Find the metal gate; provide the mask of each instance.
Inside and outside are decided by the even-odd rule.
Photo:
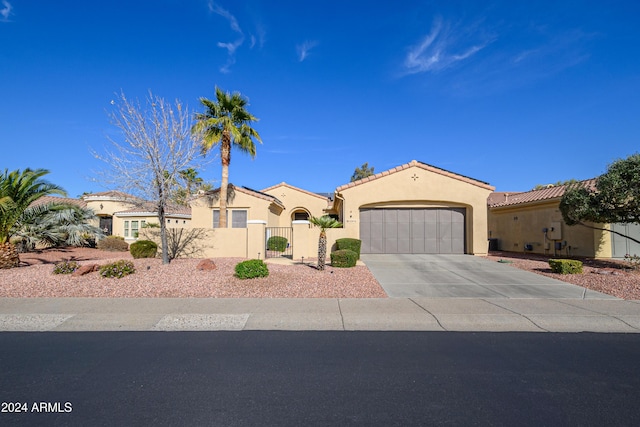
[[[292,243],[293,227],[266,227],[266,233],[265,240],[266,244],[265,253],[265,258],[270,258],[285,257],[292,258],[293,254],[292,247]]]

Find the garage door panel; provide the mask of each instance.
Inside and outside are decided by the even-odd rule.
[[[385,253],[384,250],[383,240],[380,238],[372,238],[370,242],[369,243],[369,252],[362,252],[365,253]]]
[[[444,208],[404,209],[400,208],[380,209],[361,209],[360,216],[360,228],[363,253],[464,253],[465,247],[465,209],[457,208]]]
[[[383,215],[385,224],[386,223],[397,223],[398,219],[398,210],[396,209],[384,209],[383,211],[384,215]]]

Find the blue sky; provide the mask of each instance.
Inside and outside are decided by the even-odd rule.
[[[178,98],[194,110],[200,110],[199,97],[213,98],[216,85],[228,91],[239,91],[250,100],[249,110],[261,120],[254,125],[264,140],[254,161],[239,152],[232,155],[230,182],[258,189],[284,181],[312,191],[329,192],[348,182],[355,168],[366,161],[380,172],[415,159],[492,184],[499,191],[527,191],[537,184],[594,177],[606,171],[608,163],[638,152],[640,129],[640,2],[632,1],[406,1],[394,2],[342,1],[174,0],[101,2],[0,0],[0,169],[49,168],[49,180],[64,187],[71,196],[107,189],[88,179],[94,171],[107,166],[92,157],[91,149],[102,151],[115,131],[107,116],[114,94],[122,91],[130,98],[144,98],[148,91],[168,99]],[[221,168],[216,162],[200,172],[203,179],[218,182]]]

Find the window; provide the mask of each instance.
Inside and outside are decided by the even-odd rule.
[[[213,228],[218,228],[220,215],[220,211],[218,210],[214,210],[213,213]],[[229,211],[227,209],[227,224],[228,222],[228,213]]]
[[[232,213],[232,220],[231,227],[234,228],[247,228],[247,210],[233,210]]]
[[[248,217],[247,210],[227,210],[227,228],[247,228],[247,219]],[[220,210],[213,210],[213,228],[218,228],[220,214]],[[231,222],[229,222],[229,212],[231,212]]]
[[[298,212],[294,212],[294,220],[308,220],[309,218],[309,216],[307,212],[301,211],[296,211]]]
[[[136,220],[137,221],[124,221],[124,236],[125,238],[130,237],[137,238],[139,234],[139,224],[140,222]],[[145,222],[144,220],[142,221],[141,222],[144,227]]]

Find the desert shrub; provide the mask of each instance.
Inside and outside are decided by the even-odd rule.
[[[624,258],[624,260],[629,268],[635,270],[640,270],[640,256],[636,255],[637,254],[629,255],[631,254],[626,254]]]
[[[347,249],[344,249],[335,251],[330,254],[331,260],[331,264],[333,267],[346,268],[355,266],[357,261],[358,257],[357,253],[351,250]]]
[[[128,244],[125,242],[123,237],[119,236],[108,236],[98,242],[96,247],[100,250],[113,251],[128,251]]]
[[[135,268],[133,262],[129,260],[119,260],[112,263],[107,264],[99,267],[99,275],[104,278],[121,278],[127,275],[135,273]]]
[[[336,245],[338,250],[350,250],[356,253],[358,259],[360,259],[361,240],[353,238],[342,238],[336,240]]]
[[[279,236],[271,236],[267,241],[267,250],[274,251],[283,252],[286,250],[288,241],[285,237]]]
[[[79,267],[78,263],[74,261],[63,261],[56,264],[53,271],[54,274],[70,274],[77,270]]]
[[[551,268],[552,272],[562,274],[581,274],[583,271],[583,264],[581,261],[565,259],[549,259],[549,264]]]
[[[269,273],[267,265],[261,260],[257,259],[253,259],[238,263],[235,267],[235,276],[241,279],[247,279],[259,277],[267,277]]]
[[[139,240],[129,245],[129,250],[134,259],[143,258],[154,258],[156,255],[158,247],[156,243],[152,241],[148,240]]]

